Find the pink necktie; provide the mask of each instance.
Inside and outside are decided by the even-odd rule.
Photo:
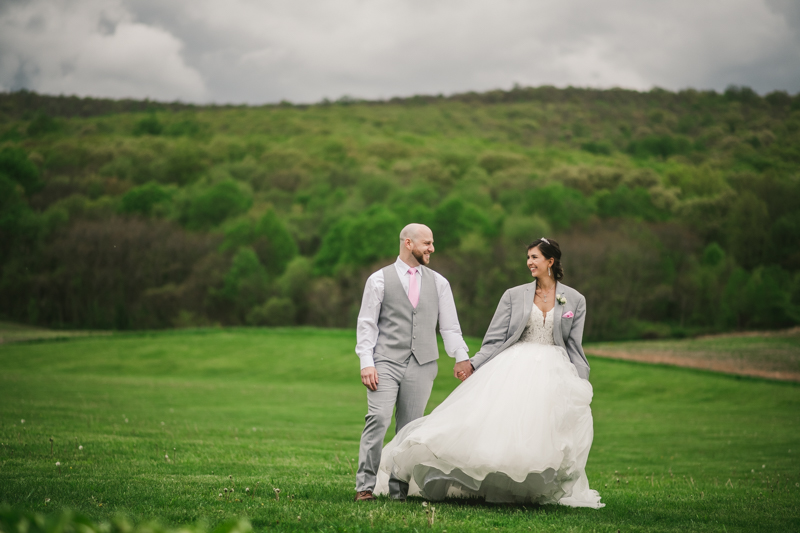
[[[411,268],[407,271],[410,274],[408,296],[411,303],[414,308],[416,308],[418,304],[419,298],[419,288],[415,276],[417,272],[416,268]]]

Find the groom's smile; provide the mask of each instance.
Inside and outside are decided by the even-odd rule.
[[[431,237],[431,239],[424,239],[419,247],[414,242],[414,248],[410,251],[414,257],[420,265],[425,265],[429,264],[430,260],[430,256],[434,251],[433,241]]]

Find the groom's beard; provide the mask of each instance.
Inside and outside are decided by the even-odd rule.
[[[412,250],[412,254],[421,266],[422,265],[427,265],[429,261],[430,257],[431,256],[426,257],[424,253],[417,250]]]

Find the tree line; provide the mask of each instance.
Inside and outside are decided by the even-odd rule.
[[[589,339],[655,338],[740,329],[788,327],[800,322],[800,97],[778,91],[762,97],[748,88],[732,87],[725,91],[639,91],[515,87],[511,90],[371,102],[348,99],[311,105],[206,106],[45,96],[27,92],[0,93],[0,315],[5,319],[58,327],[133,329],[219,325],[286,325],[353,326],[366,276],[396,256],[398,230],[411,220],[432,226],[437,250],[431,265],[451,280],[463,329],[474,336],[483,333],[505,288],[527,281],[525,244],[541,236],[558,239],[564,251],[565,282],[587,295]]]

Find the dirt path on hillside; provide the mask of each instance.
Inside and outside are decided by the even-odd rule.
[[[800,326],[782,330],[764,331],[753,331],[737,332],[707,335],[695,337],[696,340],[723,338],[752,337],[768,337],[791,336],[800,334]]]
[[[800,382],[800,373],[794,372],[769,370],[748,365],[740,360],[732,361],[717,359],[702,359],[695,357],[688,357],[675,352],[664,351],[656,352],[597,349],[588,348],[587,351],[588,355],[614,359],[634,361],[655,364],[662,364],[707,370],[730,374],[739,375],[785,381]]]
[[[785,381],[800,382],[800,372],[788,370],[775,369],[775,361],[770,362],[760,358],[753,359],[726,357],[718,351],[685,351],[662,349],[649,350],[645,349],[625,349],[624,345],[617,349],[605,347],[594,348],[589,345],[586,350],[589,355],[608,358],[641,362],[653,364],[661,364],[700,369],[724,373]],[[697,337],[695,340],[708,340],[729,338],[778,337],[797,336],[800,332],[800,326],[785,330],[738,332]]]

